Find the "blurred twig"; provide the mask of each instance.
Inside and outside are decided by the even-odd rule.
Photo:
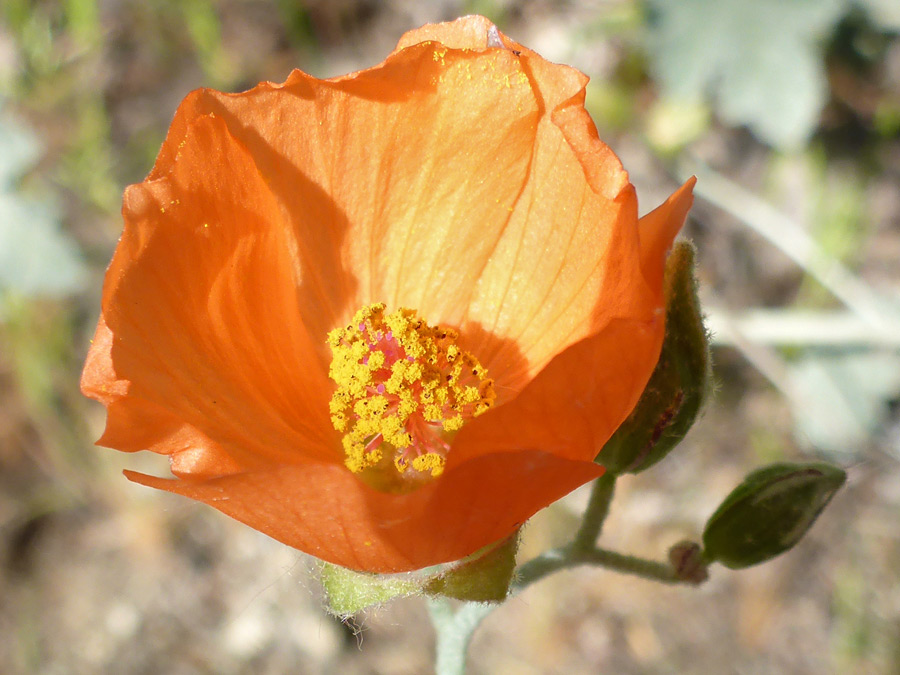
[[[753,366],[764,376],[769,380],[772,385],[788,398],[792,398],[795,394],[793,386],[790,379],[788,366],[784,359],[772,345],[757,341],[746,335],[740,322],[740,317],[725,310],[719,310],[707,318],[707,326],[712,334],[713,344],[728,344],[736,347]],[[725,336],[723,340],[719,338]]]
[[[776,346],[815,347],[879,347],[900,349],[900,331],[873,331],[871,325],[851,311],[814,311],[799,309],[766,309],[758,308],[743,311],[738,315],[717,307],[711,307],[707,314],[706,323],[713,336],[713,343],[718,345],[737,346],[740,341]]]
[[[866,324],[872,333],[871,339],[877,342],[886,340],[895,344],[900,333],[896,312],[886,311],[887,303],[866,284],[838,261],[828,255],[802,227],[767,202],[695,159],[687,159],[680,163],[679,172],[682,176],[696,175],[698,179],[696,191],[699,196],[740,220],[744,224],[763,237],[793,260],[841,301]]]

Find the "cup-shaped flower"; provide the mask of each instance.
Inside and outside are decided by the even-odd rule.
[[[168,455],[174,480],[127,472],[133,481],[200,500],[289,545],[336,564],[363,571],[397,572],[457,559],[509,535],[535,512],[603,472],[592,459],[635,404],[656,363],[664,331],[662,284],[664,257],[691,204],[691,182],[639,221],[634,189],[614,153],[600,141],[583,104],[587,77],[572,68],[551,64],[476,16],[409,32],[381,65],[325,81],[295,70],[283,84],[263,83],[243,94],[193,91],[179,108],[149,178],[125,191],[124,230],[106,277],[101,315],[82,379],[82,390],[108,407],[106,431],[97,443],[125,451],[149,450]]]

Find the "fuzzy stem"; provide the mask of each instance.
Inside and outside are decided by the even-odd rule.
[[[575,550],[574,543],[570,546],[551,550],[527,562],[519,568],[517,576],[510,589],[510,594],[515,595],[530,585],[557,571],[583,565],[593,565],[659,582],[673,584],[686,582],[678,577],[670,564],[622,554],[599,548],[584,550]],[[500,605],[470,602],[462,604],[455,613],[449,600],[443,599],[429,599],[428,605],[436,633],[436,675],[464,675],[468,648],[475,630],[484,618]]]
[[[604,522],[608,514],[611,501],[613,497],[616,479],[616,475],[608,472],[595,481],[593,485],[588,505],[585,511],[582,522],[569,548],[573,551],[588,551],[593,549],[601,531]]]
[[[518,570],[510,589],[510,595],[514,595],[548,575],[560,570],[583,565],[593,565],[663,583],[689,583],[677,576],[671,564],[623,554],[596,547],[595,543],[608,513],[617,476],[607,473],[595,482],[582,522],[572,542],[567,546],[548,551],[522,565]],[[464,675],[468,648],[475,630],[483,619],[500,605],[474,602],[465,603],[455,612],[449,600],[442,599],[429,599],[429,609],[436,633],[436,675]]]
[[[464,675],[466,671],[466,660],[469,644],[475,630],[485,616],[494,610],[499,605],[471,602],[465,603],[455,613],[449,600],[441,598],[428,600],[428,606],[436,634],[436,660],[435,669],[436,675]]]
[[[578,550],[571,546],[550,550],[524,564],[518,569],[518,578],[513,585],[515,591],[521,590],[550,574],[557,571],[583,565],[594,565],[622,573],[664,583],[684,583],[676,575],[675,571],[670,564],[618,553],[600,548],[593,548],[589,550]]]

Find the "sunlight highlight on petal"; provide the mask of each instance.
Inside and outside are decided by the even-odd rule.
[[[592,459],[638,401],[656,363],[665,330],[661,283],[666,253],[690,206],[691,182],[639,222],[635,191],[614,152],[600,140],[584,106],[586,76],[571,67],[553,64],[504,35],[485,18],[474,16],[409,32],[381,65],[326,81],[295,70],[282,85],[266,82],[238,95],[198,89],[181,103],[148,180],[127,189],[123,205],[124,232],[107,274],[97,331],[85,365],[81,391],[107,406],[107,427],[99,443],[130,452],[146,449],[168,456],[174,480],[128,472],[135,482],[194,498],[313,556],[360,571],[401,572],[459,559],[516,531],[534,513],[604,471]]]

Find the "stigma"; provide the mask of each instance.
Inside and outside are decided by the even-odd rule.
[[[327,336],[333,359],[328,374],[337,386],[329,405],[333,426],[342,433],[346,467],[355,473],[394,472],[394,476],[380,476],[390,484],[398,477],[415,483],[439,476],[443,471],[452,436],[470,419],[487,411],[496,400],[492,381],[476,357],[457,346],[458,333],[450,328],[430,326],[412,310],[403,308],[387,314],[383,303],[366,306],[357,312],[348,326],[331,331]]]

